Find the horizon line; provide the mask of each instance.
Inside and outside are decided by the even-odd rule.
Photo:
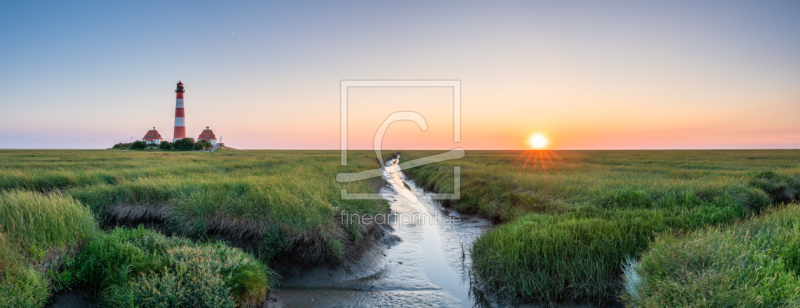
[[[466,151],[715,151],[738,150],[800,150],[800,146],[795,148],[651,148],[629,149],[526,149],[522,148],[514,149],[463,149]],[[245,150],[284,151],[341,151],[341,149],[287,148],[240,148],[228,147],[237,150]],[[106,150],[113,150],[109,148],[98,149],[94,148],[0,148],[0,151],[7,150],[91,150],[95,151]],[[446,151],[451,149],[442,148],[444,149],[382,149],[382,151]],[[347,149],[354,151],[374,151],[374,149]],[[178,152],[192,152],[190,151],[175,151]],[[139,150],[130,150],[134,152]]]

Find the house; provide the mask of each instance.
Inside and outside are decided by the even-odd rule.
[[[158,145],[163,139],[154,126],[153,129],[148,131],[146,135],[142,138],[142,141],[148,144],[151,144]]]
[[[211,146],[216,146],[217,142],[217,139],[215,135],[211,129],[207,126],[205,130],[199,135],[198,140],[203,140],[207,141],[213,145]]]

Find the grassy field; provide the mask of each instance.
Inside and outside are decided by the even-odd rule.
[[[112,306],[143,306],[160,301],[187,306],[255,306],[269,289],[274,261],[339,262],[357,249],[375,226],[343,224],[340,214],[375,214],[390,211],[384,200],[341,200],[340,189],[353,193],[372,192],[384,184],[380,179],[342,184],[335,181],[336,173],[368,170],[378,166],[371,152],[350,152],[348,167],[339,166],[339,151],[222,151],[212,152],[4,150],[0,152],[0,235],[2,294],[25,294],[0,298],[0,306],[40,306],[55,291],[78,287],[90,291],[101,305]],[[677,267],[657,267],[702,253],[702,242],[730,243],[739,233],[727,230],[778,205],[796,200],[800,189],[800,150],[770,151],[505,151],[469,152],[465,158],[406,170],[406,174],[428,190],[445,193],[453,192],[453,166],[461,167],[461,198],[446,204],[462,212],[473,213],[499,223],[498,227],[482,235],[472,247],[474,271],[483,292],[499,294],[517,302],[556,302],[570,298],[605,305],[623,301],[642,306],[658,306],[658,297],[697,290],[698,285],[661,293],[653,291],[680,280]],[[785,271],[773,264],[781,279],[755,293],[743,293],[741,303],[768,291],[792,289],[796,263],[795,255],[769,252],[765,256],[779,256]],[[774,239],[782,240],[773,251],[796,249],[786,228],[780,227],[772,237],[726,248],[731,253],[710,257],[720,261]],[[742,268],[737,279],[746,285],[767,279],[755,268]],[[694,268],[698,275],[727,270],[721,261]],[[405,161],[436,153],[413,150],[402,154]],[[174,237],[142,229],[114,228],[144,224]],[[686,306],[703,306],[685,299]],[[773,215],[793,216],[791,211]],[[158,294],[177,294],[168,299]],[[676,254],[658,253],[672,249]]]
[[[379,165],[365,153],[351,153],[350,166],[339,166],[339,153],[332,151],[220,151],[212,153],[179,153],[151,151],[47,151],[9,150],[0,152],[0,190],[18,189],[43,192],[60,191],[89,206],[101,224],[121,223],[160,222],[170,232],[197,239],[213,237],[249,245],[255,242],[256,246],[248,248],[268,260],[293,251],[309,261],[335,261],[344,257],[348,247],[357,244],[368,231],[366,227],[354,224],[342,226],[336,218],[343,211],[358,214],[375,214],[388,211],[388,203],[382,200],[340,200],[340,188],[352,192],[373,192],[373,188],[365,181],[342,184],[335,182],[337,172],[349,172],[375,168]]]
[[[683,237],[666,234],[657,238],[638,262],[631,260],[624,269],[626,285],[624,299],[631,306],[642,307],[800,307],[800,226],[800,205],[794,204],[781,210],[764,214],[759,218],[725,229],[713,227],[696,231]]]
[[[54,292],[80,287],[91,293],[101,307],[152,307],[165,304],[170,307],[254,307],[264,302],[273,272],[251,255],[220,243],[196,244],[186,239],[176,237],[168,238],[156,232],[143,229],[116,228],[108,234],[99,230],[89,209],[70,197],[58,194],[44,195],[36,192],[9,191],[0,193],[0,301],[0,307],[43,307]]]
[[[150,307],[157,303],[186,307],[247,307],[261,305],[271,284],[272,271],[267,265],[290,256],[296,262],[338,262],[349,255],[375,227],[344,223],[339,217],[344,212],[351,214],[375,214],[389,211],[388,203],[382,200],[340,200],[340,189],[356,192],[374,192],[376,182],[335,183],[335,173],[377,168],[377,162],[365,153],[352,153],[349,167],[339,167],[339,153],[330,151],[218,151],[213,153],[138,151],[2,150],[0,154],[0,276],[0,307],[41,307],[54,292],[75,288],[86,290],[99,305],[109,307],[131,306]],[[175,236],[167,237],[155,231],[119,228],[143,224]],[[228,246],[240,247],[255,255]]]
[[[469,152],[465,158],[407,170],[407,174],[428,189],[437,192],[453,192],[453,166],[461,167],[461,198],[448,204],[461,212],[474,213],[503,224],[479,238],[473,246],[474,271],[484,291],[503,295],[516,302],[558,302],[567,298],[589,301],[601,305],[616,303],[622,288],[622,265],[628,259],[637,259],[659,234],[679,235],[708,226],[725,226],[757,214],[766,208],[796,199],[800,185],[800,151],[792,150],[770,151],[641,151]],[[411,152],[403,158],[423,157],[431,152]]]

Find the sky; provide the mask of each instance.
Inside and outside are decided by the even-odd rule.
[[[104,148],[142,138],[153,126],[167,139],[172,139],[176,82],[184,82],[187,136],[196,138],[207,125],[230,147],[246,149],[340,149],[340,81],[345,80],[457,80],[461,84],[461,143],[453,143],[453,88],[349,88],[348,93],[348,148],[370,149],[379,126],[394,111],[415,111],[426,117],[427,131],[408,121],[391,124],[382,140],[384,149],[527,149],[529,137],[538,133],[549,139],[548,149],[687,149],[800,148],[800,1],[484,1],[257,1],[1,1],[0,16],[0,148]]]

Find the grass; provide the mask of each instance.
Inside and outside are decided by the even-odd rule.
[[[0,190],[20,189],[45,192],[60,191],[89,206],[97,219],[104,225],[159,220],[172,232],[196,239],[217,238],[240,244],[268,260],[290,252],[312,262],[341,260],[369,231],[368,226],[341,224],[337,217],[344,211],[357,214],[375,214],[389,211],[388,203],[382,200],[340,200],[340,189],[346,189],[350,192],[371,192],[375,189],[365,182],[337,183],[334,176],[339,172],[351,172],[378,167],[367,152],[352,153],[349,166],[339,166],[339,152],[327,151],[219,151],[211,153],[89,151],[5,150],[0,152]]]
[[[194,307],[255,306],[262,303],[271,284],[272,271],[263,264],[292,255],[297,262],[341,261],[371,231],[370,226],[345,223],[337,218],[343,212],[354,214],[375,214],[389,211],[388,203],[382,200],[340,200],[340,189],[352,192],[373,192],[372,182],[336,183],[335,174],[374,168],[378,165],[365,153],[352,153],[350,166],[339,167],[339,153],[330,151],[281,152],[277,151],[221,151],[202,153],[92,151],[2,150],[0,154],[0,240],[2,280],[0,307],[41,307],[55,291],[77,287],[86,289],[101,306],[155,306],[161,305]],[[114,229],[118,225],[135,225],[154,223],[166,232],[188,237],[205,244],[196,244],[180,238],[167,238],[149,231]],[[164,248],[137,245],[146,237]],[[218,240],[247,249],[260,257],[232,248]],[[111,233],[99,231],[96,222]]]
[[[47,196],[36,193],[21,191],[0,192],[0,277],[0,307],[42,307],[52,293],[52,284],[45,272],[58,268],[60,259],[66,252],[77,248],[88,241],[97,231],[92,213],[77,201],[68,196],[54,195]]]
[[[723,226],[757,214],[775,204],[796,198],[800,183],[799,151],[780,151],[639,151],[471,152],[463,159],[406,170],[407,174],[427,189],[443,193],[452,193],[454,165],[461,168],[461,198],[447,204],[460,211],[475,214],[503,224],[481,236],[473,245],[473,269],[485,292],[498,293],[516,302],[537,302],[554,303],[569,298],[606,305],[618,302],[623,262],[644,252],[658,234],[681,234],[708,226]],[[410,159],[430,154],[429,152],[403,153]]]
[[[72,277],[75,285],[89,289],[104,307],[256,307],[265,301],[273,272],[252,255],[219,242],[200,244],[181,238],[168,238],[154,231],[146,230],[141,226],[137,229],[118,228],[87,245],[60,275]]]
[[[784,209],[768,213],[758,218],[727,229],[716,227],[701,229],[683,237],[666,234],[656,239],[649,249],[638,262],[629,262],[625,267],[626,289],[624,299],[628,305],[636,307],[796,307],[800,305],[800,229],[800,205],[794,204]]]
[[[51,195],[44,195],[31,192],[19,191],[0,192],[0,227],[3,233],[8,235],[8,240],[28,249],[27,254],[37,258],[43,257],[39,251],[46,251],[83,242],[95,231],[96,226],[91,211],[69,196]]]
[[[252,255],[218,242],[197,244],[185,238],[169,237],[142,228],[134,229],[115,228],[107,234],[99,230],[90,209],[68,195],[54,194],[46,195],[34,191],[0,191],[0,307],[44,307],[54,292],[77,287],[89,290],[101,307],[153,307],[165,305],[171,307],[256,307],[264,302],[271,283],[272,271]]]
[[[336,218],[343,212],[372,215],[389,211],[388,203],[382,200],[340,200],[340,189],[352,192],[373,192],[369,182],[335,183],[335,173],[375,168],[377,164],[365,153],[352,153],[350,166],[340,167],[338,152],[326,151],[283,152],[279,151],[220,151],[205,153],[91,151],[3,150],[0,154],[0,177],[2,238],[3,294],[22,294],[15,297],[2,297],[1,306],[41,307],[53,291],[79,287],[87,289],[102,306],[150,306],[161,303],[177,306],[255,306],[264,301],[273,272],[248,254],[215,241],[222,240],[252,252],[268,263],[292,254],[299,262],[341,261],[370,231],[370,226],[347,224]],[[212,244],[192,244],[183,240],[159,239],[171,248],[161,251],[135,245],[136,239],[122,240],[129,231],[110,230],[116,225],[134,225],[154,222],[165,231]],[[36,262],[55,249],[60,252],[59,263],[44,269],[37,268]],[[109,230],[110,234],[95,231],[95,221]],[[80,210],[81,223],[75,223],[77,215],[66,210]],[[228,264],[232,260],[240,260],[240,264]],[[29,199],[28,203],[20,203],[20,198]],[[140,235],[151,239],[155,234]],[[37,206],[16,206],[29,203]]]
[[[316,262],[343,260],[371,232],[370,226],[344,223],[337,218],[343,213],[375,215],[390,210],[384,200],[341,200],[340,190],[356,193],[373,192],[382,181],[336,183],[335,174],[377,168],[371,152],[350,152],[348,166],[340,166],[338,151],[217,151],[213,153],[130,151],[68,151],[4,150],[0,152],[0,190],[7,201],[0,210],[15,214],[0,217],[3,227],[0,242],[4,294],[20,294],[17,306],[36,306],[48,297],[51,290],[80,286],[92,292],[102,306],[149,306],[158,302],[187,306],[251,306],[259,302],[269,289],[271,271],[255,260],[255,256],[269,264],[282,259]],[[461,198],[447,203],[453,208],[498,222],[500,226],[482,235],[472,247],[474,272],[484,292],[496,293],[518,303],[535,301],[553,303],[570,298],[602,305],[618,303],[625,272],[629,289],[647,303],[652,266],[646,257],[663,242],[709,228],[721,230],[782,203],[797,199],[800,182],[799,151],[562,151],[556,152],[470,151],[465,158],[406,170],[408,175],[428,190],[443,193],[453,193],[453,166],[461,167]],[[141,229],[111,229],[116,225],[136,225],[145,223],[196,241],[165,236]],[[57,271],[44,271],[36,260],[46,260],[53,250],[67,256]],[[95,219],[107,232],[79,231],[95,223],[68,223],[69,219]],[[749,274],[729,278],[753,286],[763,280]],[[424,151],[403,152],[404,161],[432,154]],[[15,198],[40,206],[20,209]],[[25,215],[41,215],[41,229],[33,228],[38,224]],[[757,294],[743,292],[743,304]],[[252,253],[230,248],[219,239]],[[625,297],[631,304],[638,299]]]

